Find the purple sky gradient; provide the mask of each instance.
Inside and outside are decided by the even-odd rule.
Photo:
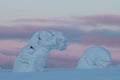
[[[36,31],[38,31],[46,29],[53,29],[58,30],[64,33],[64,34],[68,39],[70,45],[68,46],[67,50],[61,52],[56,50],[53,50],[50,55],[47,61],[46,66],[47,67],[68,67],[72,68],[76,66],[78,60],[82,54],[85,50],[87,48],[93,45],[99,45],[104,47],[110,51],[113,60],[113,64],[120,64],[120,53],[119,55],[120,49],[120,15],[89,15],[87,16],[80,16],[82,17],[76,16],[78,17],[61,18],[55,19],[57,18],[45,19],[29,19],[23,18],[25,19],[20,19],[12,20],[10,24],[6,25],[0,25],[0,66],[4,67],[5,68],[12,68],[12,65],[16,56],[20,53],[19,52],[21,49],[27,42]]]

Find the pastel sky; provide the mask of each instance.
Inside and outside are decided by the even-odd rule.
[[[61,31],[68,38],[69,44],[68,48],[64,51],[61,52],[57,50],[53,50],[50,55],[48,59],[45,67],[51,67],[49,68],[58,67],[63,67],[74,68],[77,64],[77,62],[80,57],[85,50],[89,47],[93,45],[99,45],[104,47],[111,52],[111,54],[113,61],[113,65],[120,64],[120,12],[120,0],[68,0],[18,0],[0,0],[0,66],[4,68],[12,68],[12,66],[16,57],[21,49],[27,42],[35,32],[46,29],[53,29]]]

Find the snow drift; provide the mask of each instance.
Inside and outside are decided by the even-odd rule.
[[[102,47],[96,46],[92,46],[94,47],[91,47],[87,49],[86,50],[83,54],[78,63],[77,68],[83,68],[87,69],[96,68],[105,68],[111,66],[111,59],[112,61],[110,54],[110,52],[104,48]]]
[[[66,49],[67,45],[67,41],[66,39],[61,32],[53,30],[44,30],[46,31],[41,31],[34,34],[33,36],[29,41],[27,45],[22,49],[20,53],[17,57],[14,63],[13,70],[13,72],[31,72],[42,71],[45,64],[47,58],[49,54],[52,49],[57,49],[62,50]]]

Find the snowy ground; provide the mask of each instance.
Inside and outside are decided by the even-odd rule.
[[[2,70],[0,73],[0,80],[120,80],[120,68],[110,68],[108,69],[46,69],[45,71],[41,72],[21,73],[6,71]]]

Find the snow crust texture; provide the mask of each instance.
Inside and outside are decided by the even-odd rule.
[[[32,38],[28,41],[27,46],[26,44],[22,50],[21,50],[14,63],[13,68],[13,72],[33,72],[42,71],[44,67],[46,60],[49,54],[52,49],[56,49],[61,50],[61,51],[66,49],[67,47],[67,41],[63,34],[61,32],[53,30],[43,30],[45,31],[41,31],[34,34]]]
[[[100,68],[106,68],[111,66],[111,62],[112,60],[110,54],[110,52],[104,48],[99,46],[92,46],[94,47],[90,47],[87,49],[86,50],[83,54],[79,61],[78,62],[77,68],[84,69]]]

